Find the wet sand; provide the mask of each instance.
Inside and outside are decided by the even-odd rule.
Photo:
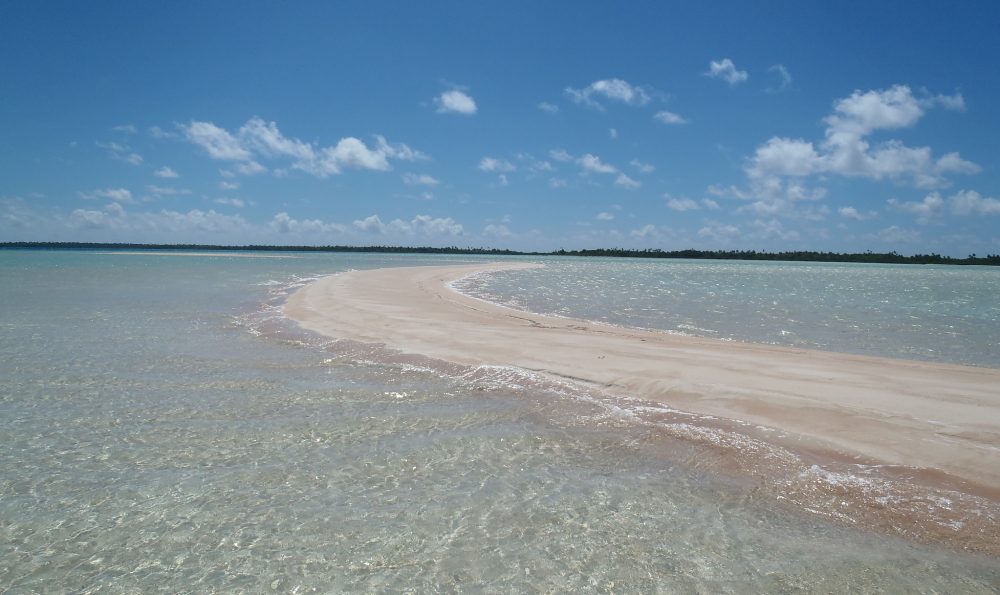
[[[398,350],[462,364],[515,366],[551,377],[583,383],[614,395],[637,397],[667,405],[681,411],[724,418],[774,429],[785,443],[798,443],[807,449],[822,448],[858,460],[904,467],[945,481],[963,491],[1000,499],[1000,370],[852,355],[672,335],[667,333],[600,325],[586,321],[546,316],[509,309],[460,294],[449,287],[452,281],[477,272],[536,266],[524,262],[382,269],[350,272],[321,279],[293,293],[285,306],[285,314],[307,329],[332,337],[384,344]]]

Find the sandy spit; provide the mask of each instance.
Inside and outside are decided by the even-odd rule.
[[[850,456],[941,473],[968,483],[996,499],[1000,490],[1000,370],[843,354],[679,336],[660,332],[596,325],[587,321],[544,316],[506,308],[463,295],[450,288],[449,283],[472,273],[534,266],[527,262],[394,268],[350,272],[323,278],[298,290],[285,304],[285,314],[307,329],[328,336],[382,344],[396,349],[466,365],[508,365],[591,385],[612,394],[642,397],[690,413],[716,416],[778,429],[788,436]]]

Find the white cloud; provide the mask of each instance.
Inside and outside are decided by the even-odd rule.
[[[367,218],[353,221],[353,226],[362,231],[372,233],[382,233],[385,229],[385,225],[377,215],[373,214]]]
[[[482,158],[477,168],[485,172],[511,172],[516,170],[516,166],[508,161],[487,156]]]
[[[439,97],[435,98],[435,102],[438,106],[437,113],[455,113],[467,115],[471,115],[477,113],[477,106],[473,98],[463,91],[456,89],[443,92]]]
[[[928,195],[921,201],[913,201],[901,202],[894,198],[887,200],[888,204],[896,210],[917,216],[918,223],[927,224],[943,211],[944,201],[939,194],[935,192]]]
[[[239,163],[234,166],[234,169],[240,174],[247,176],[251,176],[266,172],[268,168],[253,160],[250,161]]]
[[[182,195],[190,194],[190,190],[171,187],[166,187],[155,185],[147,185],[146,190],[151,194],[157,197],[163,196]]]
[[[224,215],[213,210],[205,211],[194,209],[187,212],[169,211],[131,213],[124,210],[119,203],[111,203],[101,211],[77,209],[71,213],[68,223],[71,228],[99,229],[105,232],[112,231],[118,232],[123,239],[147,239],[151,236],[178,238],[227,235],[242,232],[251,232],[254,228],[239,215]]]
[[[945,174],[971,174],[980,171],[980,166],[963,159],[955,151],[935,159],[929,147],[910,148],[897,140],[889,140],[875,146],[870,145],[868,136],[877,131],[911,127],[923,116],[926,106],[959,104],[960,97],[917,99],[907,86],[897,85],[886,90],[862,92],[857,90],[850,96],[835,102],[834,112],[823,119],[827,126],[824,142],[818,147],[808,140],[775,137],[758,147],[747,163],[746,171],[753,185],[776,184],[772,177],[804,177],[817,174],[835,174],[850,177],[863,177],[876,180],[908,181],[916,187],[934,188],[948,185]]]
[[[501,224],[492,224],[492,223],[485,226],[483,231],[483,235],[499,238],[509,238],[512,234],[506,226]]]
[[[245,203],[242,199],[236,198],[228,198],[222,197],[214,200],[214,202],[218,204],[231,206],[239,208],[245,207]]]
[[[343,234],[347,229],[344,225],[333,223],[326,223],[319,219],[308,219],[298,220],[291,217],[285,212],[280,212],[273,217],[269,227],[280,233],[303,234]]]
[[[552,188],[564,188],[568,186],[568,182],[566,179],[558,178],[551,178],[549,181],[549,186]]]
[[[653,118],[665,124],[672,125],[678,125],[687,123],[686,119],[676,113],[664,110],[656,113]]]
[[[266,122],[258,117],[253,117],[234,135],[209,122],[194,122],[181,126],[188,140],[206,150],[210,157],[221,160],[237,161],[236,170],[247,175],[264,172],[267,168],[253,158],[286,158],[292,161],[291,167],[322,178],[341,173],[346,168],[386,171],[391,169],[388,159],[396,159],[409,161],[427,158],[424,154],[401,143],[392,145],[384,137],[375,135],[376,143],[372,148],[356,137],[343,137],[336,145],[324,147],[285,136],[279,130],[275,122]]]
[[[176,171],[171,168],[167,166],[163,166],[153,172],[155,177],[166,178],[175,178],[179,177]]]
[[[920,233],[915,230],[910,230],[894,225],[883,229],[878,232],[875,237],[881,241],[895,244],[902,243],[915,243],[920,241]]]
[[[82,192],[78,193],[81,198],[88,200],[109,199],[117,202],[126,203],[133,203],[134,201],[132,194],[128,189],[122,188],[109,188],[96,190],[89,192]]]
[[[429,175],[423,174],[405,173],[402,178],[404,183],[408,185],[425,185],[432,186],[437,185],[441,182]]]
[[[551,158],[557,161],[564,162],[568,162],[573,160],[573,156],[563,149],[553,149],[548,152]]]
[[[666,204],[667,207],[675,211],[681,212],[700,209],[699,208],[698,204],[692,199],[685,197],[668,197],[669,199]]]
[[[632,189],[639,188],[642,184],[623,173],[619,173],[615,180],[615,185],[621,186],[625,188]]]
[[[588,153],[577,159],[577,163],[587,172],[606,174],[613,174],[618,172],[617,168],[611,165],[603,163],[599,157]]]
[[[502,174],[501,174],[499,175],[498,176],[498,184],[501,186],[506,186],[510,183],[506,175]]]
[[[629,164],[643,174],[647,174],[651,173],[656,170],[653,165],[639,161],[638,159],[633,159]]]
[[[838,208],[838,212],[842,217],[858,221],[864,221],[877,217],[877,212],[873,211],[863,212],[858,211],[855,207],[850,206]]]
[[[927,224],[943,214],[946,208],[950,209],[952,214],[961,216],[978,215],[1000,215],[1000,200],[994,198],[984,197],[975,191],[962,190],[945,199],[937,192],[930,193],[919,201],[899,201],[895,199],[888,199],[888,204],[895,210],[915,215],[919,224]]]
[[[526,153],[518,153],[516,156],[518,160],[525,164],[528,170],[534,173],[541,173],[554,171],[554,168],[550,162],[537,159],[533,155]]]
[[[220,189],[225,190],[234,190],[240,187],[239,183],[231,182],[225,180],[221,180],[218,185]]]
[[[610,221],[615,219],[615,216],[613,214],[606,212],[602,212],[597,214],[595,218],[600,221]]]
[[[637,239],[647,239],[655,237],[659,235],[656,226],[648,224],[640,228],[631,231],[630,235]]]
[[[182,126],[182,131],[188,140],[204,149],[211,158],[221,160],[242,161],[251,159],[251,153],[241,145],[238,139],[225,130],[210,122],[193,121],[188,124]]]
[[[739,238],[742,232],[738,226],[730,224],[724,224],[712,222],[701,228],[697,233],[698,237],[706,238],[721,244],[727,244],[732,240]]]
[[[791,74],[785,66],[781,64],[776,64],[769,67],[768,72],[774,72],[778,78],[778,86],[768,89],[769,92],[776,93],[787,90],[791,87],[793,80]]]
[[[719,204],[715,201],[711,199],[707,198],[702,198],[701,202],[704,207],[712,210],[716,210],[720,208]]]
[[[408,222],[400,219],[395,219],[386,226],[387,230],[409,235],[420,235],[429,237],[442,236],[460,236],[464,234],[464,227],[449,217],[445,218],[435,218],[428,215],[418,215]]]
[[[137,134],[137,129],[134,125],[130,124],[126,124],[124,125],[120,125],[113,127],[113,131],[125,134]]]
[[[799,239],[799,232],[792,230],[785,230],[782,224],[775,219],[762,220],[757,219],[752,224],[756,231],[752,234],[754,238],[765,239],[779,239],[785,241],[794,241]]]
[[[710,61],[709,70],[703,74],[710,77],[722,79],[732,86],[748,80],[749,76],[747,72],[738,70],[730,58],[725,58],[720,61]]]
[[[551,113],[555,113],[559,112],[559,107],[551,103],[543,101],[537,104],[537,108],[544,111]]]
[[[153,126],[148,129],[148,133],[152,138],[157,139],[171,139],[179,137],[176,133],[164,130],[158,126]]]
[[[618,138],[618,130],[614,128],[610,128],[609,131],[609,138],[613,140]]]
[[[634,106],[643,106],[651,100],[648,93],[640,87],[632,85],[622,79],[606,79],[596,81],[582,89],[565,88],[565,92],[573,101],[602,111],[605,107],[595,99],[600,97]]]
[[[948,199],[952,212],[958,215],[1000,215],[1000,199],[982,197],[978,192],[962,190],[952,196]]]

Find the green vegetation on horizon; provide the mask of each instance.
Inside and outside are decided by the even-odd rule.
[[[559,250],[551,252],[528,252],[491,248],[376,246],[291,246],[257,245],[231,246],[196,244],[151,244],[60,242],[0,242],[0,249],[108,250],[151,250],[253,251],[312,252],[391,253],[535,256],[579,256],[727,260],[748,260],[904,264],[992,265],[1000,267],[1000,254],[989,254],[985,256],[970,255],[964,259],[936,254],[916,254],[906,257],[894,251],[887,253],[843,253],[808,251],[767,252],[752,250],[693,250],[666,251],[659,249],[619,249]]]

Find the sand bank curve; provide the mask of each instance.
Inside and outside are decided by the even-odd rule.
[[[506,308],[460,294],[448,283],[472,273],[534,266],[525,262],[392,268],[350,272],[323,278],[296,291],[285,304],[285,314],[305,328],[328,336],[384,344],[388,347],[467,365],[509,365],[593,385],[613,394],[635,396],[667,404],[682,411],[743,421],[777,429],[844,453],[880,462],[942,472],[982,488],[996,499],[1000,484],[1000,370],[853,355],[671,335],[666,333],[598,325],[585,321],[545,316]]]

